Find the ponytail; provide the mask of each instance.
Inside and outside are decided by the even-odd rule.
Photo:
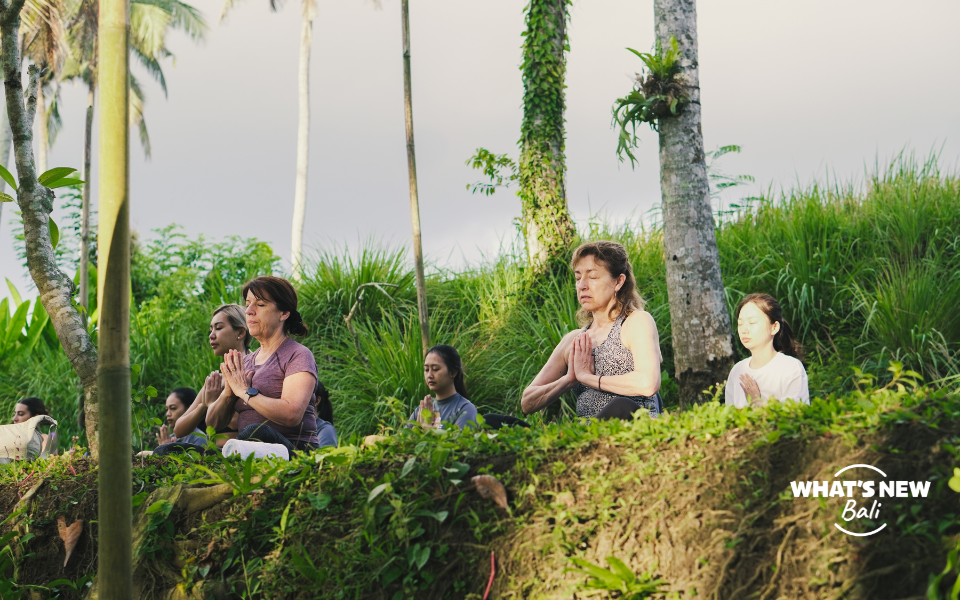
[[[442,344],[431,347],[428,351],[425,356],[431,353],[437,354],[444,363],[449,371],[456,371],[456,375],[454,375],[454,385],[456,392],[465,398],[467,397],[467,391],[465,385],[464,371],[460,355],[454,347],[449,345]]]
[[[333,408],[329,397],[329,393],[323,384],[318,379],[315,389],[316,404],[315,405],[317,417],[333,425]]]

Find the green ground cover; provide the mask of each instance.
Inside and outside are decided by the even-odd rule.
[[[960,448],[960,403],[954,393],[917,386],[917,376],[894,365],[883,379],[858,378],[853,392],[815,399],[810,406],[790,403],[737,411],[714,402],[657,420],[551,424],[528,430],[440,432],[401,429],[373,448],[324,449],[290,462],[137,458],[134,466],[137,584],[146,598],[481,598],[489,580],[491,552],[496,566],[491,598],[643,597],[655,578],[664,597],[947,598],[958,573],[946,557],[958,542],[960,505],[950,481]],[[96,567],[96,467],[75,454],[44,462],[0,467],[0,511],[22,508],[15,521],[1,529],[15,534],[6,542],[18,586],[35,585],[40,597],[74,598]],[[879,466],[890,478],[931,481],[926,499],[884,499],[887,530],[867,540],[840,535],[831,524],[840,519],[842,500],[792,498],[790,480],[829,479],[838,468],[862,461]],[[87,530],[67,568],[55,521],[63,514],[67,523],[84,518]],[[472,478],[480,473],[493,476],[506,487],[506,510],[480,495]],[[44,481],[25,507],[18,496]],[[616,589],[636,591],[634,596],[617,595]],[[3,574],[12,589],[13,568]]]

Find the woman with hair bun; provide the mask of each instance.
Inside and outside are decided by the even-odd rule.
[[[435,345],[427,351],[424,361],[424,373],[425,381],[433,396],[427,394],[410,416],[410,420],[426,427],[442,427],[446,424],[455,425],[461,429],[475,426],[477,419],[477,408],[466,397],[466,391],[463,366],[460,355],[454,347],[449,345]],[[432,414],[431,418],[426,417],[428,413]]]
[[[792,331],[783,317],[781,307],[776,299],[766,294],[751,294],[742,299],[736,309],[738,334],[742,344],[751,352],[751,357],[738,362],[731,370],[725,389],[725,404],[738,408],[763,405],[770,397],[779,400],[791,399],[810,404],[807,374],[798,356],[799,346],[794,339]]]
[[[208,425],[218,428],[225,427],[236,413],[240,440],[251,440],[284,445],[290,453],[318,448],[317,423],[314,395],[318,379],[315,358],[310,350],[290,337],[306,335],[307,329],[297,308],[298,300],[296,292],[288,280],[276,277],[258,277],[245,284],[242,292],[246,305],[246,322],[249,332],[261,345],[256,351],[245,356],[235,349],[225,353],[221,370],[225,390],[208,410],[206,420]]]
[[[577,414],[581,417],[630,419],[641,408],[655,418],[663,410],[659,394],[661,357],[657,328],[652,316],[644,310],[644,303],[636,289],[636,283],[626,249],[617,242],[603,240],[582,244],[573,254],[571,265],[576,281],[576,291],[581,307],[577,314],[578,322],[586,327],[566,334],[554,350],[544,367],[522,394],[521,405],[524,414],[540,411],[571,389],[577,396]]]
[[[215,356],[222,357],[231,350],[249,354],[249,348],[252,338],[247,328],[244,309],[236,304],[223,304],[213,311],[209,327],[208,341]],[[178,440],[192,434],[199,428],[201,436],[205,427],[205,419],[209,406],[218,399],[224,388],[221,373],[215,370],[207,376],[203,385],[194,402],[188,405],[187,411],[174,422],[173,432]],[[235,418],[228,426],[217,432],[226,436],[215,440],[220,448],[230,438],[235,438],[237,434]]]

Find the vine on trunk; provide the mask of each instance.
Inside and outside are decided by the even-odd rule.
[[[567,209],[564,185],[565,169],[564,151],[565,53],[569,51],[567,35],[567,7],[572,4],[570,0],[530,0],[527,8],[523,47],[522,79],[524,86],[524,116],[521,128],[521,152],[518,173],[523,214],[523,226],[531,261],[542,268],[550,257],[565,252],[575,231]]]

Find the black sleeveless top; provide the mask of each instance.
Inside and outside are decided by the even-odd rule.
[[[602,376],[613,376],[626,374],[634,371],[634,358],[632,352],[624,346],[621,340],[621,328],[626,317],[620,316],[615,321],[605,341],[601,344],[594,347],[592,352],[594,357],[595,373]],[[594,417],[613,399],[622,396],[588,387],[578,382],[573,391],[577,397],[577,413],[579,417]],[[652,417],[657,417],[660,413],[659,394],[651,396],[640,396],[626,397],[637,403],[638,408],[643,407],[648,409]],[[592,322],[583,329],[589,329]]]

